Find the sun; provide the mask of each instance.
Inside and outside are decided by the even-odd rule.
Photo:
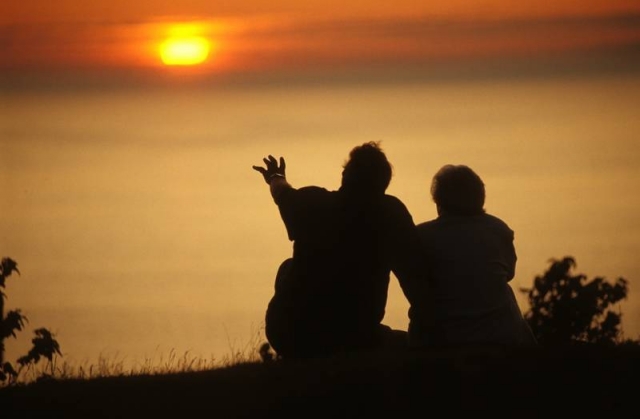
[[[208,35],[211,31],[210,25],[200,22],[184,22],[182,23],[174,23],[165,25],[164,33],[164,40],[159,44],[158,51],[163,64],[170,66],[192,66],[201,64],[208,60],[211,54],[213,48],[211,40]]]
[[[202,37],[182,37],[180,38],[170,38],[163,42],[160,47],[160,56],[163,63],[170,66],[190,66],[200,64],[206,61],[209,56],[211,48],[210,42],[206,39]]]

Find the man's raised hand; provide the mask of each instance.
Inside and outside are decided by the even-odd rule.
[[[284,158],[282,157],[279,158],[279,165],[275,157],[270,154],[267,158],[263,158],[263,162],[265,163],[265,167],[259,166],[252,166],[252,168],[262,174],[266,183],[269,184],[274,177],[285,177],[285,170],[286,166]]]

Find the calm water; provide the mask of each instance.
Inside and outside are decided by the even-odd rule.
[[[0,97],[0,153],[3,157],[0,244],[2,255],[17,259],[22,275],[9,278],[7,308],[21,308],[30,320],[29,329],[44,326],[56,332],[67,361],[94,361],[101,355],[131,362],[162,356],[170,351],[220,358],[260,340],[263,314],[273,288],[273,277],[280,262],[292,249],[264,182],[250,167],[269,153],[287,158],[289,180],[295,185],[317,184],[337,188],[341,167],[351,147],[365,141],[380,140],[396,169],[389,192],[403,199],[418,222],[436,216],[427,192],[431,175],[445,163],[465,163],[477,170],[487,185],[487,211],[504,218],[515,231],[519,262],[514,287],[530,286],[535,275],[543,273],[549,258],[576,257],[579,272],[614,279],[621,276],[629,280],[630,296],[621,306],[625,335],[636,339],[640,334],[640,263],[637,256],[640,243],[640,117],[640,79],[557,80],[477,82],[383,86],[243,89],[100,91],[10,93]],[[393,327],[406,328],[407,305],[394,282],[386,320]],[[26,352],[31,331],[8,343],[9,361]]]

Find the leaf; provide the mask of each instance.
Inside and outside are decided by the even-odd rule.
[[[5,362],[2,367],[2,371],[14,377],[16,377],[18,374],[13,367],[11,363],[7,362]]]
[[[51,361],[53,357],[56,353],[62,355],[59,344],[52,333],[47,328],[40,328],[34,331],[36,337],[32,339],[33,347],[30,352],[30,356],[37,362],[40,356],[44,356]]]
[[[29,322],[26,316],[22,315],[19,309],[8,312],[2,324],[2,328],[0,331],[0,337],[5,338],[11,336],[16,337],[16,330],[20,331],[23,329],[25,322]]]
[[[26,355],[19,358],[18,358],[17,362],[22,366],[24,366],[28,364],[33,362],[34,363],[38,362],[39,358],[39,356],[35,355],[36,356],[32,356],[31,351]]]
[[[14,271],[18,273],[20,276],[20,273],[17,267],[17,261],[16,263],[13,259],[6,257],[1,260],[0,264],[0,268],[2,273],[2,276],[7,277],[11,275]]]

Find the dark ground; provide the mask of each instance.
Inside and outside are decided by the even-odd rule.
[[[82,380],[45,381],[29,385],[0,389],[0,418],[201,418],[258,418],[281,417],[306,418],[415,417],[446,417],[453,414],[480,414],[484,416],[524,418],[543,417],[606,417],[615,418],[640,417],[640,345],[605,348],[585,346],[527,351],[447,350],[415,353],[349,354],[337,358],[290,362],[243,364],[208,371],[162,375],[114,377]]]

